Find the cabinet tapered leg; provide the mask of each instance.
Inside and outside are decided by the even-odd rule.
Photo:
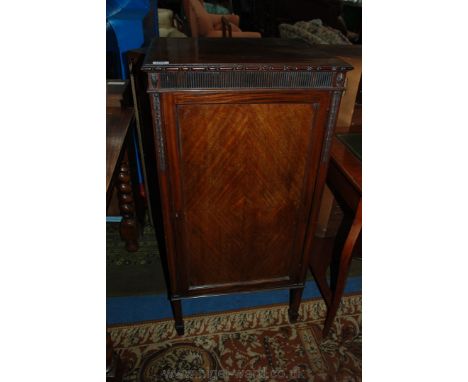
[[[178,335],[183,335],[184,333],[184,325],[182,311],[181,300],[171,300],[171,305],[174,317],[175,323],[175,328]]]
[[[299,306],[300,304],[303,291],[303,288],[299,288],[295,289],[291,289],[290,292],[290,298],[288,314],[289,316],[289,321],[294,324],[297,320],[299,315],[298,312]]]

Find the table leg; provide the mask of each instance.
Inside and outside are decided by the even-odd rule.
[[[332,291],[329,286],[327,281],[326,272],[332,261],[332,251],[329,244],[330,239],[314,237],[315,242],[309,262],[309,268],[318,286],[320,292],[328,308],[331,304],[332,300]]]
[[[344,244],[339,260],[339,265],[337,271],[336,284],[333,293],[332,301],[328,309],[323,331],[323,337],[327,336],[337,312],[343,293],[352,257],[353,250],[362,230],[362,221],[361,200],[360,200],[354,217],[353,222]]]
[[[120,164],[117,180],[117,186],[119,201],[119,205],[122,217],[122,220],[120,224],[120,233],[122,240],[124,240],[126,244],[126,249],[130,252],[134,252],[138,250],[138,238],[139,234],[138,223],[136,218],[135,205],[134,201],[130,170],[128,159],[128,153],[126,151],[124,157]]]
[[[344,246],[349,234],[354,221],[355,214],[356,210],[351,212],[347,211],[345,212],[337,233],[336,234],[332,251],[332,255],[330,265],[330,289],[333,294],[337,287],[338,275],[340,268],[340,263]],[[333,302],[331,298],[330,303]]]

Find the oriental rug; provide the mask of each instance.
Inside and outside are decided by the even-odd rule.
[[[185,317],[185,336],[177,336],[172,319],[138,324],[108,327],[116,351],[122,362],[124,373],[123,382],[190,381],[279,381],[348,382],[361,381],[361,295],[344,296],[330,334],[324,339],[321,334],[326,312],[325,305],[322,300],[307,300],[301,304],[299,321],[295,324],[290,324],[287,317],[287,305],[276,305],[216,314]]]

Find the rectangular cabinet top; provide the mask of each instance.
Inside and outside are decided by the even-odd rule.
[[[346,71],[352,69],[351,65],[335,57],[329,53],[320,50],[319,46],[315,47],[309,45],[302,41],[276,38],[155,38],[150,44],[142,69],[147,71],[178,70],[268,70],[276,71],[321,70]]]

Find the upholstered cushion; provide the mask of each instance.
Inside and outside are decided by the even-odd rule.
[[[222,16],[208,13],[200,0],[184,0],[184,5],[191,28],[192,37],[222,37],[222,22],[221,20]],[[242,32],[239,28],[239,16],[232,14],[230,15],[225,15],[231,25],[232,31],[232,37],[253,37],[257,38],[261,37],[261,34],[256,32]]]
[[[158,22],[159,28],[172,28],[173,26],[173,11],[169,9],[159,8],[158,9]]]
[[[210,15],[205,9],[199,0],[190,0],[191,11],[193,11],[195,20],[196,20],[198,32],[200,36],[204,36],[212,30],[213,30],[216,19],[220,19],[221,16]]]

